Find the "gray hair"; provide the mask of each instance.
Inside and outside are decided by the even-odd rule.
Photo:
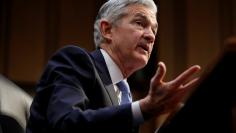
[[[105,19],[109,21],[112,25],[113,24],[123,16],[125,12],[125,10],[129,5],[136,4],[140,4],[145,6],[149,8],[156,14],[157,12],[157,7],[153,0],[108,0],[107,2],[103,4],[99,11],[94,24],[94,40],[96,47],[99,47],[100,45],[104,40],[104,39],[100,31],[100,21],[101,19]]]

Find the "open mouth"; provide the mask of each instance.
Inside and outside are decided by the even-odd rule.
[[[144,50],[144,51],[149,52],[149,48],[148,45],[143,44],[139,44],[141,45],[137,45]]]

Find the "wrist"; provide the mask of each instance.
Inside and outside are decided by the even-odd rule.
[[[151,108],[152,106],[151,104],[150,106],[149,98],[148,97],[144,97],[146,98],[142,99],[139,101],[140,107],[144,120],[146,120],[150,119],[153,115],[153,113],[151,112],[153,112]]]

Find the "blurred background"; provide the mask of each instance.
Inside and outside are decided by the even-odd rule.
[[[99,8],[106,0],[88,0],[84,1],[76,0],[0,0],[0,73],[14,82],[31,95],[34,96],[35,86],[40,77],[45,66],[48,60],[56,50],[66,45],[71,44],[77,45],[91,51],[95,49],[93,41],[93,24]],[[165,80],[172,79],[184,70],[191,65],[198,64],[205,70],[219,54],[224,45],[224,40],[229,37],[236,34],[236,0],[154,0],[158,5],[159,11],[158,15],[159,29],[151,59],[146,67],[132,75],[129,80],[133,93],[135,99],[139,99],[146,95],[149,85],[150,79],[156,71],[156,65],[158,61],[162,61],[166,63],[167,67],[167,74]],[[153,133],[156,124],[154,119],[142,124],[141,133]]]

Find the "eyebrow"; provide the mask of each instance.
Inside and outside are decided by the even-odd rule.
[[[140,17],[146,21],[147,21],[152,24],[150,19],[145,15],[141,13],[137,13],[136,12],[135,17]],[[153,26],[155,26],[153,28],[157,29],[158,27],[157,21]]]

